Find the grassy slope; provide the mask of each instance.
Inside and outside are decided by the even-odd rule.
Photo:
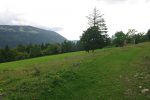
[[[139,86],[142,86],[142,88],[150,88],[150,43],[145,43],[143,44],[139,44],[134,46],[130,46],[121,48],[109,48],[98,50],[97,49],[95,53],[78,52],[49,56],[19,61],[0,64],[0,94],[2,94],[1,98],[11,100],[28,100],[32,99],[41,100],[150,100],[150,93],[142,94],[140,88],[139,90]]]

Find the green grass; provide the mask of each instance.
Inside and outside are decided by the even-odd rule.
[[[106,48],[97,50],[93,53],[79,52],[68,53],[36,58],[30,59],[12,62],[4,63],[0,63],[0,99],[9,100],[150,100],[150,92],[145,93],[141,93],[141,90],[145,88],[150,89],[150,42],[141,44],[128,46],[120,48]],[[143,88],[139,88],[140,85]]]

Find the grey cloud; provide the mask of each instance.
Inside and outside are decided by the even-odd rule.
[[[149,2],[150,0],[146,0],[144,1]]]
[[[49,29],[57,32],[62,31],[64,29],[61,27],[50,27]]]
[[[0,12],[0,25],[11,25],[22,24],[23,20],[23,19],[20,18],[20,14],[13,13],[8,10],[7,10],[3,12]]]
[[[0,12],[0,25],[29,25],[40,28],[48,30],[50,30],[58,32],[63,30],[63,28],[59,27],[55,27],[49,26],[51,27],[41,25],[34,22],[30,22],[22,18],[22,15],[24,14],[20,14],[14,13],[8,10],[7,10],[3,12]]]
[[[30,23],[32,22],[28,23],[28,25],[29,25],[40,28],[47,30],[55,31],[56,32],[62,31],[64,29],[62,27],[58,27],[48,26],[41,25],[36,23]]]
[[[33,26],[44,29],[53,31],[58,32],[63,30],[63,28],[61,27],[55,27],[49,26],[51,27],[39,25],[35,24],[37,25],[33,24],[31,25]]]

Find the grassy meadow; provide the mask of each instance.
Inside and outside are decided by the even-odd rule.
[[[13,62],[3,63],[0,64],[0,100],[60,100],[150,100],[150,92],[142,92],[143,89],[150,89],[150,42],[143,43],[136,45],[132,45],[124,47],[118,48],[106,48],[97,50],[93,53],[87,53],[83,51],[78,52],[68,53],[61,54],[23,60]]]

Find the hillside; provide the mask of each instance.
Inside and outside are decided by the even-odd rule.
[[[18,45],[19,44],[34,44],[49,43],[53,43],[57,42],[59,43],[64,41],[65,39],[64,37],[53,31],[46,30],[37,28],[36,27],[28,26],[18,26],[12,25],[14,26],[6,25],[0,25],[0,47],[5,47],[3,46],[9,45],[10,47],[14,47]]]
[[[79,52],[68,53],[50,56],[36,58],[0,64],[0,99],[9,100],[149,100],[150,98],[150,90],[149,92],[150,86],[150,42],[141,44],[128,46],[120,48],[106,48],[97,50],[93,53]]]

